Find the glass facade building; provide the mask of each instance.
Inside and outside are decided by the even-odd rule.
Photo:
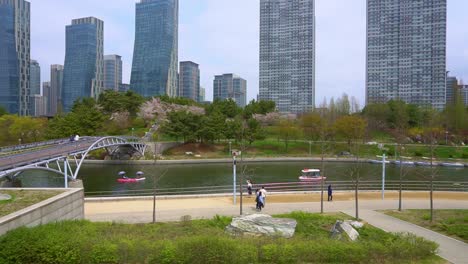
[[[222,100],[231,99],[235,101],[239,107],[246,107],[246,101],[247,81],[238,76],[231,74],[225,74],[221,75],[216,75],[213,84],[213,100]]]
[[[104,90],[108,90],[119,91],[120,86],[122,83],[122,61],[121,56],[117,55],[105,55],[104,58]]]
[[[50,70],[50,92],[47,96],[47,106],[46,115],[51,116],[55,116],[58,112],[62,112],[61,108],[62,106],[61,94],[62,94],[64,67],[63,65],[58,65],[54,64],[56,65],[51,65]]]
[[[41,71],[39,63],[35,60],[32,60],[30,64],[30,90],[31,95],[40,95],[41,93]]]
[[[0,0],[0,106],[4,107],[11,114],[29,115],[30,109],[30,48],[30,3],[23,0]]]
[[[179,4],[178,0],[141,0],[141,2],[136,4],[136,22],[134,51],[130,84],[132,90],[146,97],[162,95],[178,96],[178,83],[177,79],[178,65],[178,10]]]
[[[103,83],[103,42],[104,22],[94,17],[89,17],[72,20],[72,25],[66,26],[66,48],[65,63],[63,77],[63,86],[61,100],[64,112],[69,112],[77,99],[89,97],[97,98],[102,91]]]
[[[260,72],[259,95],[260,100],[274,101],[278,110],[284,113],[302,113],[314,108],[315,100],[315,0],[260,0]]]
[[[189,98],[199,103],[200,87],[200,74],[199,65],[193,62],[189,61],[180,62],[179,85],[179,97]]]
[[[385,102],[392,99],[400,99],[412,104],[429,105],[437,109],[444,109],[446,102],[446,44],[447,22],[447,0],[416,0],[412,1],[392,0],[367,0],[367,65],[366,88],[366,103],[376,103]]]

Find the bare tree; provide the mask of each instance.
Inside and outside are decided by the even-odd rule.
[[[156,223],[156,203],[157,187],[160,180],[167,174],[168,170],[166,167],[163,167],[157,166],[157,156],[155,155],[153,156],[154,160],[154,166],[157,168],[154,170],[153,181],[153,209],[152,214],[153,220],[152,218],[152,223]]]

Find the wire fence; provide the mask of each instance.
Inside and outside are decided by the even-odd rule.
[[[188,187],[127,190],[85,192],[85,196],[90,197],[121,197],[144,196],[150,196],[155,194],[159,196],[186,195],[202,195],[225,194],[232,193],[233,189],[233,185],[222,185],[220,186]],[[284,182],[280,183],[267,183],[253,186],[253,191],[258,188],[265,187],[269,193],[295,192],[299,193],[308,192],[315,192],[320,191],[322,186],[320,182]],[[440,191],[468,192],[468,182],[438,181],[433,181],[433,191]],[[430,191],[431,181],[402,181],[402,190],[407,191]],[[355,189],[355,182],[351,181],[326,181],[323,186],[326,192],[328,185],[332,185],[333,191],[350,191]],[[359,181],[359,190],[364,191],[378,191],[382,189],[382,181]],[[385,190],[390,191],[399,190],[400,181],[387,181],[385,184]],[[247,186],[243,184],[243,192],[247,194]]]

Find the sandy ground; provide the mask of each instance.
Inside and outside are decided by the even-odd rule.
[[[93,215],[111,213],[127,213],[147,211],[152,208],[153,199],[147,199],[143,200],[121,200],[117,201],[113,200],[89,201],[85,201],[85,215],[89,216]],[[210,198],[170,199],[158,200],[156,202],[158,210],[165,210],[208,209],[212,209],[233,206],[233,197],[212,197]],[[267,204],[274,204],[320,202],[320,193],[312,194],[294,194],[280,195],[282,194],[268,195],[267,200]],[[434,192],[434,199],[439,200],[468,201],[468,193],[444,192]],[[429,192],[403,192],[403,200],[429,200]],[[359,199],[363,201],[376,201],[381,200],[381,192],[360,192]],[[354,201],[354,193],[350,192],[344,193],[335,193],[333,199],[334,202],[343,201]],[[385,194],[385,200],[398,200],[398,192],[394,191],[387,191]],[[247,206],[255,206],[255,196],[245,196],[242,202]],[[325,191],[324,196],[325,202],[327,199],[327,194]],[[237,196],[237,204],[241,201]]]

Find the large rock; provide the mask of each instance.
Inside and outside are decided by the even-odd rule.
[[[271,216],[262,214],[253,214],[251,215],[244,216],[233,218],[233,219],[230,225],[226,227],[226,232],[230,233],[234,235],[244,235],[259,236],[263,235],[272,236],[280,236],[288,238],[291,238],[294,234],[297,223],[295,219],[279,218],[272,218]]]
[[[4,201],[11,200],[12,198],[10,195],[6,194],[4,194],[0,193],[0,201]]]
[[[337,220],[331,231],[331,237],[335,239],[342,239],[345,237],[349,238],[351,241],[355,241],[359,236],[359,234],[348,221],[343,221]]]

